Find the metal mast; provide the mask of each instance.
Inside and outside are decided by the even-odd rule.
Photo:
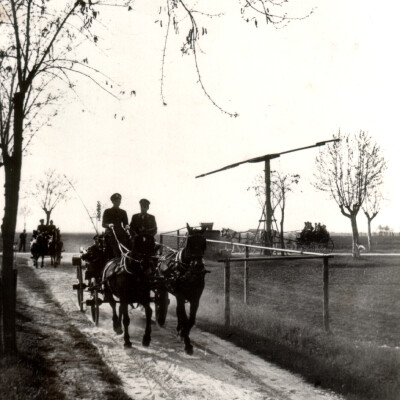
[[[272,159],[280,157],[282,155],[302,150],[311,149],[309,148],[319,147],[331,142],[336,142],[341,139],[332,139],[324,141],[318,142],[312,145],[307,146],[289,150],[278,153],[268,154],[236,163],[228,165],[219,169],[206,173],[197,176],[194,178],[199,178],[236,167],[242,164],[249,163],[255,163],[264,161],[265,167],[265,177],[266,199],[265,205],[266,211],[266,224],[265,247],[272,247],[272,217],[271,194],[271,171],[270,162]]]

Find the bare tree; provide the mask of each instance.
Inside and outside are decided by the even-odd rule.
[[[2,226],[3,242],[2,276],[3,312],[3,330],[4,352],[13,354],[16,350],[15,319],[15,292],[13,264],[13,247],[18,207],[22,160],[22,155],[35,133],[57,113],[56,105],[62,95],[75,90],[80,78],[86,78],[110,94],[117,97],[125,94],[124,90],[119,90],[100,70],[90,66],[86,54],[88,45],[99,46],[99,37],[95,31],[100,8],[113,8],[120,6],[131,12],[133,0],[62,0],[58,1],[24,0],[0,1],[0,130],[1,164],[4,168],[5,178],[5,206]],[[207,32],[205,26],[200,28],[196,18],[213,17],[213,15],[201,11],[183,0],[165,0],[160,8],[167,12],[168,27],[165,34],[165,44],[162,63],[164,65],[169,33],[172,28],[179,34],[180,27],[188,21],[188,28],[183,29],[186,34],[182,51],[193,55],[200,85],[210,101],[224,112],[213,100],[203,83],[197,59],[199,38]],[[290,17],[287,12],[273,13],[272,10],[284,10],[288,0],[236,0],[242,8],[242,13],[246,20],[256,22],[258,18],[274,26],[280,26],[294,19],[301,19],[296,16]],[[177,12],[182,12],[185,18],[179,20]]]
[[[45,213],[46,217],[46,224],[49,224],[51,214],[56,207],[60,203],[69,199],[69,194],[71,187],[63,175],[59,174],[53,169],[49,169],[44,173],[44,177],[36,182],[33,189],[30,193],[31,197],[35,199],[39,204],[41,208]]]
[[[340,139],[340,142],[334,142],[321,149],[316,159],[316,169],[314,186],[318,189],[329,193],[331,198],[335,200],[339,207],[342,215],[350,219],[352,231],[352,249],[353,257],[359,257],[359,236],[356,217],[369,192],[379,187],[382,183],[383,176],[386,169],[386,162],[381,153],[380,147],[376,144],[368,133],[361,131],[354,135],[348,134],[342,135],[339,130],[339,134],[333,137]]]
[[[49,2],[33,0],[10,0],[0,2],[0,146],[5,175],[5,206],[2,226],[3,242],[2,276],[3,312],[3,340],[5,353],[14,353],[16,349],[15,320],[15,273],[13,269],[13,246],[16,224],[19,196],[22,160],[22,155],[35,133],[57,113],[55,105],[65,91],[75,91],[76,76],[85,77],[112,94],[107,85],[107,78],[98,70],[89,66],[87,59],[78,55],[82,43],[91,43],[95,46],[98,39],[91,31],[98,12],[93,5],[82,0]]]
[[[381,209],[383,201],[383,197],[381,192],[378,188],[374,188],[368,193],[362,208],[362,209],[367,219],[368,227],[368,249],[371,253],[372,249],[372,243],[371,224],[372,220],[376,217]]]
[[[207,27],[207,20],[221,16],[222,13],[213,13],[208,10],[201,9],[201,2],[190,0],[165,0],[165,7],[160,7],[160,14],[164,13],[166,16],[166,23],[163,23],[162,17],[157,19],[155,22],[159,23],[161,27],[166,26],[165,33],[165,38],[162,61],[161,82],[161,96],[165,106],[166,102],[164,91],[164,68],[170,34],[172,30],[178,35],[182,30],[184,39],[181,49],[182,54],[191,55],[193,58],[198,81],[204,94],[214,106],[223,113],[233,117],[238,117],[238,112],[228,111],[217,103],[207,88],[199,66],[198,54],[202,52],[199,43],[201,37],[208,34]],[[240,10],[242,19],[248,23],[254,23],[256,29],[260,23],[265,23],[279,29],[284,27],[293,21],[298,21],[308,17],[313,13],[313,9],[301,16],[291,15],[288,0],[237,0]]]
[[[285,248],[284,237],[284,232],[285,212],[288,194],[293,191],[295,185],[299,184],[300,175],[296,174],[287,174],[276,171],[271,171],[271,198],[272,218],[276,220],[276,210],[279,209],[280,213],[279,232],[280,244],[281,248]],[[263,175],[258,175],[255,180],[255,184],[247,189],[253,189],[265,215],[265,202],[266,194],[265,181]]]

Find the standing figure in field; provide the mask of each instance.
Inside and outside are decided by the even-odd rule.
[[[141,212],[133,215],[130,223],[130,227],[131,233],[135,236],[141,234],[145,234],[154,236],[157,232],[157,226],[156,221],[154,216],[148,213],[150,201],[146,199],[142,199],[139,201]]]
[[[21,234],[20,233],[19,240],[19,251],[25,252],[26,250],[26,240],[27,236],[25,228]]]
[[[119,193],[114,193],[110,198],[113,205],[112,207],[105,210],[103,214],[102,225],[105,229],[105,233],[106,243],[108,250],[110,258],[115,257],[120,257],[121,253],[118,244],[114,235],[114,231],[117,237],[119,242],[124,246],[128,246],[128,235],[125,230],[128,225],[128,219],[126,211],[120,208],[121,201],[122,197]]]

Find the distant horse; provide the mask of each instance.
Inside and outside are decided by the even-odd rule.
[[[151,339],[151,323],[152,311],[150,304],[151,276],[155,268],[152,260],[154,252],[154,238],[150,235],[139,235],[135,237],[133,245],[133,251],[129,251],[121,246],[122,254],[121,258],[115,258],[106,263],[103,273],[104,291],[104,297],[105,301],[109,302],[113,312],[112,318],[114,331],[118,334],[124,333],[124,347],[131,347],[132,343],[130,342],[129,329],[130,320],[128,310],[128,306],[136,303],[144,307],[146,318],[146,326],[144,335],[142,339],[143,346],[149,346]],[[116,301],[113,296],[118,298],[120,304],[118,315],[116,309]],[[121,320],[123,324],[124,330],[121,328]]]
[[[35,267],[38,268],[38,260],[41,256],[42,259],[41,264],[41,268],[43,268],[44,264],[44,257],[49,254],[48,253],[49,248],[48,243],[48,239],[47,235],[43,233],[39,233],[32,241],[30,246],[31,252],[33,258],[33,262]]]
[[[63,242],[62,242],[60,233],[59,229],[56,229],[50,238],[49,243],[49,247],[48,251],[51,258],[51,264],[55,267],[60,264],[61,260],[61,254],[63,250]]]
[[[249,230],[244,232],[238,232],[229,228],[223,228],[221,231],[221,238],[232,242],[231,249],[232,252],[244,252],[244,247],[242,246],[235,245],[235,243],[246,244],[254,244],[256,239],[255,233]]]
[[[205,276],[206,272],[203,260],[204,253],[206,249],[206,240],[204,236],[205,228],[199,229],[192,228],[187,224],[188,235],[184,247],[176,252],[172,250],[160,259],[159,267],[160,273],[165,279],[165,286],[168,291],[176,297],[177,306],[176,311],[178,323],[177,324],[177,333],[185,343],[185,352],[190,355],[193,354],[193,348],[189,336],[191,328],[194,326],[199,303],[205,284]],[[185,308],[185,301],[190,304],[188,317]]]

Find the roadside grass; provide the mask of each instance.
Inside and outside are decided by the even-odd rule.
[[[14,357],[4,357],[0,358],[0,399],[15,400],[19,399],[23,400],[40,399],[65,399],[64,394],[58,390],[56,374],[48,364],[43,356],[43,345],[38,347],[38,343],[42,338],[40,333],[33,330],[26,331],[23,327],[24,321],[30,320],[24,315],[17,313],[18,347],[18,354]]]
[[[197,320],[197,326],[232,342],[269,361],[300,374],[312,384],[343,394],[349,399],[400,400],[400,342],[398,334],[400,330],[400,267],[398,258],[380,257],[357,260],[347,257],[337,257],[330,261],[330,291],[331,333],[325,333],[322,324],[322,280],[321,261],[305,261],[274,262],[274,266],[250,266],[250,281],[249,304],[243,304],[243,268],[231,268],[231,324],[229,329],[224,326],[223,268],[213,263],[208,263],[212,273],[207,275],[206,288],[202,297]]]

